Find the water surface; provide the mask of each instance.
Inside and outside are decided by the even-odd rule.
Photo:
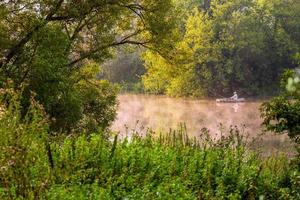
[[[119,106],[117,119],[113,126],[113,130],[124,131],[124,124],[131,129],[142,126],[146,127],[150,127],[156,130],[164,130],[177,127],[179,123],[185,123],[188,129],[189,133],[196,135],[200,132],[203,127],[209,128],[212,132],[218,132],[220,124],[227,128],[232,125],[236,125],[239,127],[246,127],[247,131],[252,134],[257,134],[261,129],[262,120],[260,117],[259,108],[261,104],[261,101],[238,103],[217,103],[213,100],[199,100],[176,98],[172,98],[164,96],[136,95],[130,95],[121,95],[118,97],[119,101]],[[136,124],[138,120],[138,125]]]
[[[230,126],[236,126],[240,129],[242,133],[251,137],[255,137],[262,133],[262,128],[261,126],[262,120],[260,116],[259,108],[263,101],[249,101],[242,103],[216,103],[215,100],[199,100],[179,98],[172,98],[164,96],[144,95],[139,95],[123,94],[118,97],[119,101],[119,105],[117,118],[112,127],[113,130],[123,134],[132,130],[135,130],[143,132],[148,127],[157,131],[167,131],[171,128],[176,129],[180,123],[184,123],[186,126],[189,134],[197,136],[201,133],[201,129],[205,127],[210,130],[210,134],[214,137],[218,137],[222,134],[226,134]],[[265,138],[266,142],[272,144],[271,146],[280,146],[287,140],[287,136],[276,136],[269,133]]]

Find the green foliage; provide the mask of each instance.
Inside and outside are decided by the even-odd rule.
[[[134,52],[134,49],[124,48],[120,48],[115,52],[116,56],[112,59],[102,65],[102,71],[98,75],[98,79],[104,79],[108,80],[113,83],[118,83],[121,87],[122,92],[143,93],[143,86],[141,82],[141,76],[145,73],[145,69],[140,56],[140,51]]]
[[[141,94],[145,92],[144,89],[143,84],[140,82],[135,83],[127,82],[122,82],[121,84],[120,82],[121,90],[122,92],[126,93]]]
[[[180,40],[171,44],[173,48],[168,55],[163,58],[158,54],[147,52],[147,54],[153,54],[144,57],[147,72],[143,79],[145,89],[153,93],[164,93],[175,96],[205,96],[228,95],[236,90],[245,95],[260,95],[276,93],[278,80],[280,75],[286,68],[291,69],[297,66],[293,58],[300,48],[299,37],[300,6],[299,1],[292,0],[287,2],[282,0],[262,1],[238,0],[223,1],[213,0],[211,1],[206,1],[200,7],[195,5],[193,11],[190,15],[185,15],[185,20],[178,22],[185,27],[178,26],[177,37]]]
[[[37,106],[32,106],[28,115],[30,120],[20,118],[20,109],[17,103],[10,106],[0,118],[0,132],[6,137],[1,137],[0,142],[1,153],[0,160],[1,165],[0,192],[0,199],[139,199],[257,199],[261,197],[268,199],[299,199],[299,171],[283,156],[273,156],[269,158],[261,158],[254,152],[248,150],[242,137],[237,130],[232,129],[228,136],[224,136],[217,140],[211,139],[206,131],[198,140],[188,137],[184,128],[158,135],[150,130],[143,138],[137,133],[120,140],[115,136],[111,143],[102,133],[58,138],[50,142],[50,148],[47,148],[47,135],[48,127],[43,120],[44,118],[42,110]],[[49,163],[49,151],[50,149],[53,166]]]
[[[278,97],[273,98],[270,102],[264,103],[261,108],[262,116],[264,119],[263,125],[265,125],[268,130],[274,131],[278,133],[283,133],[287,132],[289,137],[294,140],[298,143],[300,142],[300,94],[299,90],[300,84],[299,77],[296,73],[291,71],[287,71],[283,76],[283,80],[281,82],[287,90],[283,94]]]
[[[29,108],[31,93],[36,93],[35,99],[43,105],[50,120],[50,131],[69,133],[79,128],[88,127],[86,131],[97,128],[106,129],[115,117],[116,99],[116,88],[104,81],[94,80],[99,69],[96,64],[93,70],[89,72],[85,69],[89,64],[95,62],[99,64],[112,57],[112,48],[126,44],[142,46],[153,49],[166,49],[166,34],[173,28],[172,17],[172,5],[171,0],[151,0],[147,1],[141,0],[134,0],[108,1],[104,0],[70,1],[57,0],[53,1],[44,0],[40,1],[0,1],[0,88],[9,79],[14,81],[13,89],[20,90],[20,86],[24,87],[21,101],[22,113],[26,113]]]
[[[262,116],[264,120],[263,124],[267,126],[268,129],[274,131],[278,133],[285,133],[285,131],[287,131],[290,138],[297,140],[295,141],[299,140],[300,126],[300,104],[299,99],[293,101],[281,96],[282,97],[277,97],[272,99],[272,101],[263,104],[262,107]]]
[[[76,124],[75,128],[79,129],[79,131],[93,132],[100,128],[104,129],[108,128],[114,119],[115,119],[117,106],[117,100],[116,96],[119,89],[116,85],[111,85],[108,81],[102,80],[97,80],[96,75],[98,72],[99,66],[94,63],[90,63],[82,68],[76,73],[72,76],[72,80],[75,82],[74,87],[72,93],[78,95],[74,97],[80,102],[80,108],[79,112],[81,116],[79,123]]]
[[[0,199],[33,199],[45,191],[51,177],[50,168],[48,164],[47,154],[45,148],[47,137],[48,127],[44,111],[39,104],[32,99],[30,107],[24,118],[20,112],[21,108],[19,103],[20,101],[20,95],[16,94],[13,90],[9,89],[1,91],[1,99],[2,100],[3,95],[10,96],[11,100],[9,105],[7,108],[0,111],[0,135],[1,133],[0,146],[0,195]],[[1,106],[3,106],[2,101],[1,101]]]
[[[142,78],[144,86],[146,90],[147,91],[151,93],[157,94],[161,94],[165,93],[166,85],[168,85],[169,79],[172,73],[172,68],[166,62],[165,63],[163,58],[158,56],[157,54],[149,52],[146,52],[143,56],[146,62],[145,63],[145,67],[147,71],[147,72]]]
[[[116,53],[116,57],[112,60],[109,61],[102,66],[102,71],[99,75],[99,78],[106,79],[114,83],[118,83],[127,82],[135,83],[140,81],[140,77],[144,72],[145,70],[142,62],[140,58],[140,53],[134,52],[126,52],[131,50],[121,49],[119,49]]]
[[[149,130],[143,138],[137,133],[119,141],[117,134],[111,142],[108,138],[107,129],[116,114],[116,95],[118,88],[108,82],[96,78],[100,64],[112,56],[111,48],[124,44],[139,45],[155,51],[148,51],[143,55],[148,72],[143,78],[144,85],[149,92],[183,96],[195,96],[215,94],[224,88],[226,93],[238,85],[253,92],[255,88],[272,83],[285,65],[291,69],[294,65],[294,53],[299,50],[299,4],[293,0],[287,7],[283,6],[284,1],[248,1],[244,0],[212,1],[130,0],[109,1],[101,0],[72,1],[68,0],[48,0],[34,1],[0,1],[0,93],[0,199],[259,199],[299,199],[299,169],[283,156],[262,158],[247,148],[237,130],[231,130],[230,135],[214,142],[205,131],[200,139],[191,139],[183,129],[159,135]],[[295,95],[294,101],[283,99],[286,103],[283,111],[275,102],[275,109],[283,113],[284,119],[278,130],[288,130],[291,137],[297,137],[299,126],[298,81],[294,78],[288,82],[289,94]],[[198,6],[190,16],[180,10],[181,6],[188,9]],[[262,82],[262,76],[268,77]]]

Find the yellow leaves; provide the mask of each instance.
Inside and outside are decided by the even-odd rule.
[[[194,51],[201,48],[207,47],[210,42],[210,38],[212,38],[213,34],[212,23],[208,20],[206,20],[206,18],[204,14],[199,12],[200,11],[194,11],[194,14],[189,17],[186,24],[186,30],[187,30],[184,37],[184,44],[185,42],[187,46],[189,46],[192,51]]]
[[[147,72],[142,78],[143,83],[146,90],[150,91],[152,93],[163,93],[168,82],[174,75],[173,66],[169,64],[166,60],[157,54],[149,51],[146,51],[142,56],[142,57],[145,62],[145,66],[147,70]]]
[[[84,76],[89,78],[94,79],[97,74],[98,72],[99,74],[100,69],[101,69],[99,65],[97,63],[93,62],[89,62],[88,64],[81,68],[79,72],[83,74]]]

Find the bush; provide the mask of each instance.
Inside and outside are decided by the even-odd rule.
[[[299,172],[289,164],[288,159],[280,155],[264,159],[260,159],[255,153],[247,150],[242,138],[237,131],[233,131],[229,136],[214,142],[205,134],[200,141],[190,139],[182,129],[157,137],[154,132],[149,132],[147,136],[143,137],[136,135],[121,141],[116,137],[112,143],[105,140],[101,135],[81,136],[77,138],[67,138],[62,145],[55,144],[51,147],[54,151],[55,175],[55,185],[47,192],[48,197],[62,199],[68,190],[72,195],[85,197],[83,199],[97,195],[107,199],[218,199],[258,199],[261,195],[267,199],[291,199],[299,197]]]
[[[32,98],[31,101],[31,106],[24,118],[20,113],[20,97],[11,90],[5,90],[5,95],[10,96],[11,101],[7,107],[0,112],[0,132],[1,136],[0,143],[0,199],[16,199],[20,198],[29,199],[38,198],[46,189],[48,184],[50,184],[51,176],[49,164],[46,150],[48,127],[43,110]]]
[[[281,82],[282,87],[286,87],[287,90],[279,96],[274,98],[270,101],[263,104],[261,108],[262,117],[264,118],[263,125],[265,125],[268,130],[274,131],[278,133],[287,133],[289,137],[299,144],[300,142],[300,80],[299,76],[293,71],[287,70],[283,76],[283,80]]]

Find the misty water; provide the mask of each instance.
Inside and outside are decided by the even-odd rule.
[[[123,94],[118,97],[119,105],[117,118],[111,129],[124,135],[129,133],[133,130],[144,133],[148,127],[154,130],[165,132],[171,129],[176,129],[181,124],[185,124],[189,134],[197,137],[203,128],[209,129],[212,137],[217,138],[228,133],[230,126],[235,126],[240,130],[242,134],[250,138],[256,138],[259,136],[262,141],[263,139],[262,145],[267,146],[268,151],[272,151],[278,149],[286,151],[286,148],[290,146],[287,136],[268,133],[263,136],[260,136],[263,131],[261,126],[262,120],[260,116],[259,108],[263,101],[248,101],[241,103],[218,103],[214,100],[200,100],[180,98],[173,98],[164,96]]]

